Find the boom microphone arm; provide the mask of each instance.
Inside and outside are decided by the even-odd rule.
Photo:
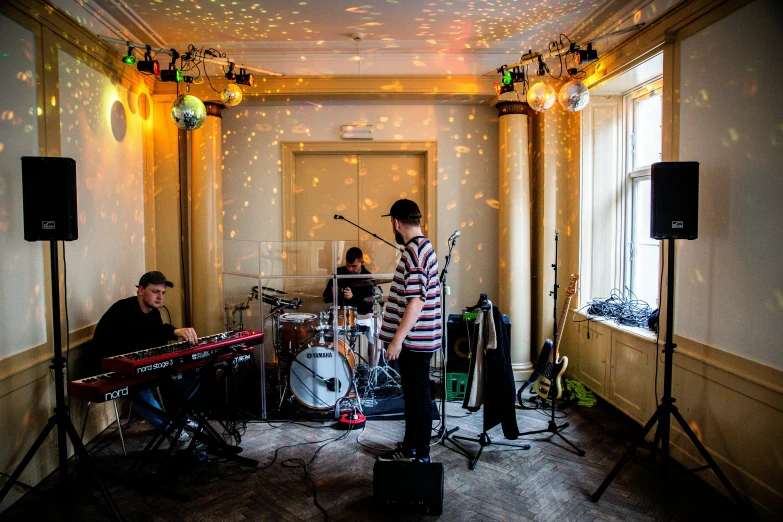
[[[385,243],[400,252],[403,252],[403,249],[390,243],[377,235],[362,227],[357,224],[352,222],[341,215],[336,214],[332,217],[336,220],[342,220],[369,234],[379,240]]]

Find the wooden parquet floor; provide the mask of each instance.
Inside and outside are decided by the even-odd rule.
[[[143,447],[151,433],[146,423],[139,420],[124,430],[130,454],[124,458],[116,430],[112,426],[88,445],[93,460],[125,521],[319,521],[328,519],[314,504],[314,484],[318,501],[332,521],[397,521],[430,520],[436,517],[376,510],[372,500],[372,470],[376,455],[402,438],[403,421],[369,421],[364,431],[341,432],[321,423],[248,423],[242,441],[243,455],[260,461],[258,469],[248,469],[213,457],[203,462],[188,456],[177,466],[181,473],[170,489],[189,498],[183,502],[159,491],[145,492],[124,485],[116,479]],[[745,520],[728,499],[694,475],[685,473],[664,480],[638,463],[629,462],[596,504],[589,498],[621,456],[638,426],[601,400],[594,408],[569,407],[559,413],[571,425],[562,433],[587,453],[580,458],[557,437],[547,434],[524,437],[517,442],[530,442],[530,451],[493,445],[485,448],[475,470],[469,470],[469,459],[443,445],[433,447],[432,458],[445,465],[444,521],[636,521]],[[0,522],[51,520],[103,521],[111,519],[103,501],[86,472],[71,459],[70,504],[64,505],[45,493],[29,493],[0,515]],[[470,415],[456,403],[448,403],[448,427],[460,426],[459,435],[473,437],[481,433],[481,412]],[[536,410],[516,410],[521,432],[546,428],[548,417]],[[41,483],[40,490],[52,489],[57,483],[57,472]],[[489,434],[496,442],[506,442],[498,425]],[[154,484],[153,467],[146,471],[142,485]],[[465,443],[474,452],[479,444]],[[306,462],[309,481],[302,466]]]

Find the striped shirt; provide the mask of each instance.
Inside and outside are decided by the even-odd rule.
[[[396,269],[383,318],[379,339],[387,343],[391,342],[399,326],[409,299],[420,298],[424,299],[424,306],[415,324],[402,343],[403,349],[419,352],[434,352],[441,347],[442,325],[438,263],[437,256],[430,241],[423,236],[417,236],[407,243]]]

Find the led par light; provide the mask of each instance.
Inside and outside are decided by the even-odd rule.
[[[507,84],[503,82],[495,82],[493,83],[495,91],[498,96],[505,93],[514,91],[514,87],[513,83]]]
[[[132,65],[136,64],[136,59],[134,55],[133,54],[133,47],[128,47],[128,51],[126,56],[123,57],[123,62],[127,65]]]
[[[597,51],[592,48],[592,43],[587,43],[587,50],[577,50],[575,53],[575,60],[577,64],[583,64],[598,61],[598,55]]]
[[[143,61],[138,61],[136,65],[139,72],[150,74],[154,74],[156,76],[160,76],[160,63],[156,60],[141,60]]]
[[[160,71],[160,80],[164,82],[174,82],[179,83],[183,81],[183,76],[181,70],[173,67],[168,68],[170,69]]]
[[[252,73],[246,73],[244,69],[240,69],[240,73],[235,75],[235,80],[237,84],[241,85],[254,86],[254,77]]]

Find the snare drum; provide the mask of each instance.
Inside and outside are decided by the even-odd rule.
[[[300,346],[312,339],[317,334],[318,318],[315,314],[305,313],[285,313],[280,316],[280,325],[278,337],[282,347],[295,353]]]
[[[353,328],[355,324],[356,308],[352,306],[339,306],[337,309],[337,324],[338,328]],[[326,327],[331,329],[333,322],[332,312],[333,314],[333,308],[328,308],[325,315],[327,320]]]
[[[313,342],[299,352],[290,366],[290,385],[292,394],[304,406],[315,409],[328,409],[334,406],[338,400],[346,396],[350,390],[355,366],[354,354],[349,350],[346,342],[342,339],[338,339],[338,348],[334,351],[332,343],[322,342]],[[335,356],[337,360],[335,366]]]

